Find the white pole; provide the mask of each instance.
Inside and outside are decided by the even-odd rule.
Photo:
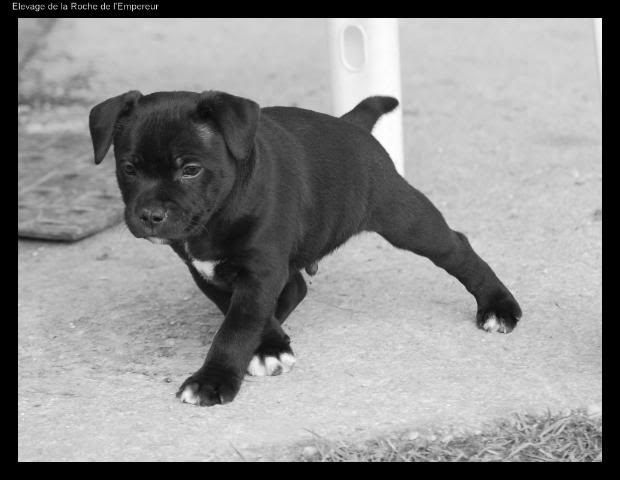
[[[598,66],[601,96],[602,94],[602,18],[594,18],[594,28],[596,45]]]
[[[329,18],[328,24],[333,110],[334,115],[339,116],[350,110],[364,98],[374,95],[387,95],[395,97],[401,102],[400,64],[398,30],[398,18]],[[402,129],[402,105],[381,118],[373,130],[373,134],[388,152],[398,172],[404,174],[403,134]]]

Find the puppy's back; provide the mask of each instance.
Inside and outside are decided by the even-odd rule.
[[[383,185],[398,176],[394,166],[386,151],[368,130],[357,124],[329,115],[295,107],[268,107],[261,109],[258,140],[266,150],[271,145],[278,145],[277,149],[265,153],[276,172],[274,177],[280,185],[281,196],[290,204],[297,203],[303,239],[301,249],[312,260],[320,258],[336,248],[354,234],[364,229],[365,223],[374,204],[376,186]]]

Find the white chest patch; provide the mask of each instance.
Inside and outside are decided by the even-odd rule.
[[[194,259],[192,260],[192,264],[195,268],[205,280],[212,280],[214,276],[214,269],[217,263],[218,262],[212,261],[202,261]]]

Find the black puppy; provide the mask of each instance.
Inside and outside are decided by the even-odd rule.
[[[360,231],[376,231],[395,246],[426,257],[458,279],[477,300],[477,325],[484,330],[508,333],[514,328],[522,312],[514,297],[472,248],[463,234],[451,230],[433,204],[399,175],[387,153],[369,132],[379,117],[399,105],[392,97],[370,97],[341,118],[298,108],[284,107],[259,108],[256,102],[221,92],[159,92],[144,96],[133,90],[96,105],[90,112],[90,129],[97,165],[114,142],[117,178],[126,207],[125,220],[134,236],[170,246],[187,264],[196,284],[226,315],[201,368],[182,384],[177,395],[188,404],[211,405],[230,402],[238,392],[245,372],[255,375],[275,375],[289,370],[295,361],[288,337],[280,326],[304,297],[308,289],[300,271],[316,272],[316,262]]]

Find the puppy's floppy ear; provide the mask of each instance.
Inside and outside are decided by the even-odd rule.
[[[129,113],[135,104],[142,95],[139,91],[130,91],[121,95],[108,99],[92,108],[89,115],[89,127],[94,150],[94,154],[95,164],[100,164],[107,153],[112,143],[116,123],[122,115]]]
[[[241,160],[247,159],[252,151],[260,113],[259,105],[251,100],[218,91],[204,91],[200,96],[197,106],[198,115],[203,119],[213,121],[223,136],[229,150],[236,159]]]

